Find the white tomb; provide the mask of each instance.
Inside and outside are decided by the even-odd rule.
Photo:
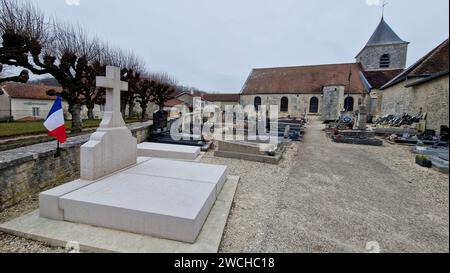
[[[131,132],[126,126],[121,113],[118,109],[120,109],[120,92],[128,90],[128,84],[121,81],[120,68],[107,66],[106,71],[106,77],[97,77],[96,82],[98,87],[106,88],[106,103],[104,116],[100,125],[96,132],[92,134],[89,141],[81,147],[80,155],[82,159],[80,169],[82,179],[90,180],[94,180],[129,166],[136,164],[137,156],[137,140],[133,137]]]
[[[227,167],[162,159],[140,158],[137,164],[137,140],[131,137],[131,133],[124,125],[120,113],[120,90],[126,89],[125,83],[121,82],[119,68],[107,67],[107,79],[97,78],[97,84],[107,88],[107,112],[101,126],[88,143],[82,147],[81,158],[82,175],[81,179],[55,188],[40,194],[40,217],[54,220],[71,222],[113,229],[191,243],[195,242],[227,178]]]
[[[138,144],[137,148],[138,152],[138,156],[143,157],[151,157],[171,159],[190,160],[196,160],[200,156],[201,150],[199,147],[179,145],[167,144],[157,143],[143,142],[145,143]]]

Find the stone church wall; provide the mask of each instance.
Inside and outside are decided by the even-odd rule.
[[[289,101],[289,107],[287,113],[279,113],[280,117],[290,116],[294,118],[295,117],[300,117],[306,114],[309,115],[314,115],[321,116],[323,112],[324,108],[324,99],[322,94],[301,94],[297,95],[293,94],[287,94],[285,95],[241,95],[241,105],[254,105],[254,101],[256,97],[260,97],[263,105],[268,106],[272,101],[272,103],[276,102],[280,107],[282,97],[287,97]],[[344,97],[343,87],[338,85],[338,91],[342,91],[339,95],[336,111],[338,114],[343,108],[344,102],[346,95]],[[313,97],[317,98],[319,102],[319,109],[318,113],[310,113],[310,102]],[[354,106],[354,110],[358,110],[358,102],[361,99],[361,95],[352,94],[351,97],[353,97],[355,103]]]
[[[287,116],[296,117],[300,117],[306,113],[309,114],[309,107],[310,101],[312,97],[317,97],[319,101],[319,115],[321,108],[322,98],[320,94],[308,95],[300,94],[302,95],[289,94],[285,95],[241,95],[241,105],[245,106],[246,105],[254,105],[254,101],[256,97],[260,97],[262,101],[262,105],[268,106],[272,103],[281,106],[281,100],[284,96],[288,98],[289,102],[288,112],[280,113],[280,117]]]
[[[414,107],[414,112],[419,112],[421,107],[422,110],[428,114],[427,119],[427,124],[426,128],[430,130],[435,130],[440,133],[440,127],[443,125],[449,126],[449,77],[447,76],[436,80],[432,81],[413,87],[413,97],[415,102]]]
[[[398,44],[396,45],[370,46],[364,49],[357,57],[357,61],[361,63],[365,70],[375,70],[380,69],[380,57],[385,54],[390,54],[390,69],[404,69],[406,65],[408,46],[408,44]]]
[[[381,116],[390,115],[400,115],[404,113],[414,115],[422,111],[428,113],[426,129],[440,131],[440,126],[443,125],[449,126],[449,106],[448,102],[449,98],[449,77],[447,76],[423,84],[407,88],[405,86],[409,82],[403,82],[382,91]]]

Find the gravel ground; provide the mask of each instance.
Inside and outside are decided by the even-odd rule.
[[[402,179],[406,180],[411,184],[417,187],[417,191],[420,192],[448,209],[449,207],[449,175],[441,173],[436,170],[421,167],[415,163],[415,159],[416,155],[411,152],[411,148],[408,146],[390,144],[386,142],[383,147],[362,146],[357,148],[368,153],[375,160],[381,162],[385,162],[386,167],[393,171]],[[345,144],[339,144],[336,146],[341,146]]]
[[[275,211],[268,211],[272,216],[265,238],[259,248],[259,252],[365,252],[370,249],[385,252],[442,252],[447,253],[449,249],[449,216],[448,175],[414,165],[414,156],[410,154],[407,147],[387,144],[383,147],[372,147],[333,143],[322,131],[323,125],[316,121],[310,127],[303,143],[299,143],[299,152],[296,156],[287,182],[282,190]]]
[[[0,232],[0,253],[64,253],[65,249],[54,247],[47,246],[44,244],[34,241],[14,236]],[[6,222],[14,219],[20,216],[31,212],[35,210],[39,207],[38,202],[38,197],[39,196],[35,195],[21,202],[15,206],[0,212],[0,223]]]
[[[297,153],[298,143],[291,143],[287,149],[279,165],[275,165],[232,159],[213,157],[212,153],[206,154],[202,161],[204,163],[224,165],[228,166],[230,175],[236,175],[240,176],[240,180],[233,205],[219,250],[219,252],[259,252],[261,243],[264,239],[268,226],[271,221],[272,213],[275,209],[280,195],[285,183],[287,182],[290,169],[292,165],[293,159]]]
[[[364,252],[367,241],[376,241],[384,252],[448,252],[449,208],[449,198],[448,175],[432,170],[419,167],[414,162],[414,155],[410,153],[409,147],[387,144],[383,147],[374,147],[332,143],[321,130],[323,126],[317,122],[313,122],[303,143],[291,143],[279,165],[274,165],[215,157],[211,151],[202,158],[203,163],[228,165],[230,175],[237,175],[241,177],[219,251],[223,253],[236,252]],[[64,249],[48,247],[36,242],[0,233],[0,252],[64,252]],[[13,207],[0,213],[0,223],[10,220],[38,208],[37,195]]]

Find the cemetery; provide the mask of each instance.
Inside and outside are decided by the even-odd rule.
[[[285,148],[283,144],[278,145],[262,144],[253,142],[239,141],[217,141],[217,148],[213,155],[220,157],[232,158],[266,163],[273,164],[278,164],[281,159],[284,152]]]
[[[160,40],[172,53],[160,53],[153,36],[137,43],[133,35],[102,40],[106,33],[90,36],[91,23],[86,30],[69,21],[59,22],[27,0],[0,0],[0,253],[262,253],[293,253],[448,252],[449,202],[449,178],[448,93],[448,39],[408,68],[406,64],[408,42],[402,40],[385,21],[384,12],[374,33],[353,62],[309,65],[304,55],[301,59],[303,65],[253,68],[246,78],[238,68],[232,72],[240,74],[240,91],[228,93],[220,88],[199,89],[193,85],[230,86],[238,81],[230,73],[213,68],[222,64],[220,58],[214,58],[214,65],[198,65],[198,59],[223,54],[190,50],[185,57],[175,57],[181,44]],[[123,32],[114,19],[101,24],[119,33]],[[73,10],[98,3],[84,1],[68,4]],[[271,64],[261,56],[244,66]],[[172,73],[158,72],[167,67]],[[124,48],[112,46],[115,42]]]
[[[80,179],[43,192],[39,196],[39,214],[31,214],[23,217],[32,219],[21,219],[1,227],[2,230],[18,234],[24,234],[28,238],[38,238],[47,242],[59,241],[65,243],[69,242],[71,238],[67,237],[65,241],[60,238],[52,238],[54,231],[41,228],[47,224],[43,219],[54,220],[124,231],[131,233],[151,236],[157,238],[188,243],[195,243],[210,214],[216,203],[231,203],[234,194],[228,194],[228,200],[219,197],[225,184],[235,188],[240,177],[227,177],[227,167],[158,159],[154,155],[167,152],[168,147],[141,146],[140,151],[150,151],[152,157],[138,157],[137,139],[133,137],[130,130],[126,127],[120,112],[120,90],[127,90],[128,85],[120,80],[120,70],[116,67],[107,67],[106,77],[98,77],[97,86],[107,88],[106,111],[99,128],[81,148]],[[101,249],[105,251],[127,251],[117,244],[115,249],[102,249],[102,245],[92,245],[86,238],[80,237],[77,242],[86,241],[88,249]],[[177,147],[171,147],[174,157],[181,155],[178,159],[185,159],[189,152],[184,149],[176,153]],[[153,252],[167,252],[173,243],[169,242],[167,247],[163,240],[158,248],[154,248]],[[199,154],[199,149],[191,152],[194,160]],[[26,231],[20,221],[28,221],[27,229],[30,233]],[[225,223],[224,219],[217,219],[223,226],[218,230],[223,230]],[[72,230],[67,225],[54,228]],[[221,238],[221,232],[208,235]],[[73,236],[63,230],[57,233]],[[208,250],[214,249],[214,246],[208,246]],[[228,211],[221,216],[226,217]]]

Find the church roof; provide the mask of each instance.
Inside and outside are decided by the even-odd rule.
[[[248,78],[240,94],[245,95],[272,94],[322,94],[324,86],[345,86],[347,93],[348,91],[349,75],[350,69],[352,73],[350,91],[351,93],[360,94],[364,89],[359,74],[362,69],[360,65],[356,63],[349,63],[345,64],[335,64],[288,67],[253,69]]]
[[[367,43],[363,49],[358,53],[357,57],[361,54],[366,47],[383,45],[396,44],[409,44],[409,42],[403,41],[392,29],[386,22],[382,16],[382,19]]]
[[[203,97],[206,101],[213,102],[239,102],[240,98],[240,94],[232,93],[208,93],[203,96]]]
[[[369,82],[372,86],[373,88],[378,89],[380,88],[402,72],[405,70],[401,69],[396,69],[394,70],[387,70],[367,71],[363,71],[364,75]]]
[[[403,81],[410,77],[432,77],[435,75],[449,70],[449,39],[446,40],[423,57],[403,72],[387,83],[380,89],[384,89]]]
[[[383,17],[382,18],[379,24],[369,40],[366,45],[367,46],[381,45],[392,44],[398,44],[409,43],[407,42],[402,40],[392,29],[385,21]]]

